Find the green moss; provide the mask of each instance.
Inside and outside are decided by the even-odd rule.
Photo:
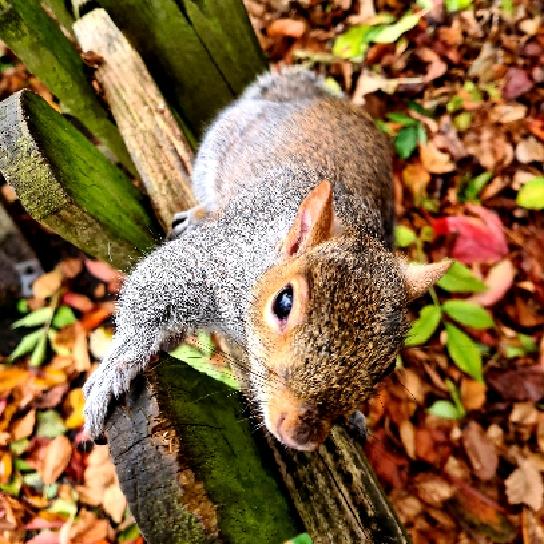
[[[223,77],[235,94],[239,94],[252,82],[256,75],[266,70],[266,63],[248,17],[247,12],[241,0],[182,0],[182,4],[195,31],[214,60]]]
[[[17,55],[26,65],[31,72],[41,79],[54,94],[60,99],[63,106],[83,123],[88,130],[104,142],[127,167],[132,168],[132,163],[122,140],[116,128],[99,102],[85,75],[84,65],[76,50],[62,32],[56,22],[45,13],[38,0],[0,0],[0,37]]]
[[[35,94],[27,93],[22,97],[24,110],[28,115],[28,123],[30,131],[51,168],[61,188],[56,189],[57,192],[64,190],[73,201],[112,233],[112,240],[118,238],[125,240],[142,253],[150,249],[155,244],[155,227],[142,204],[141,195],[122,172],[108,161],[89,141],[66,120]],[[47,180],[34,180],[33,191],[39,191],[41,196],[40,203],[44,213],[48,213],[62,201],[60,195],[53,197],[51,190],[51,183]]]
[[[195,135],[200,136],[206,125],[220,109],[224,107],[231,101],[233,94],[201,41],[175,0],[99,0],[100,5],[106,9],[114,21],[140,53],[150,72],[166,99]]]
[[[182,449],[192,461],[192,469],[204,483],[208,496],[218,507],[220,529],[225,541],[235,544],[252,544],[259,542],[281,543],[300,531],[288,503],[272,473],[266,466],[253,440],[250,423],[241,414],[239,401],[230,388],[203,375],[188,366],[170,358],[164,358],[159,368],[160,389],[177,424],[181,438]]]

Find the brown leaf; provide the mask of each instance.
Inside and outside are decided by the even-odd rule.
[[[76,293],[68,292],[63,295],[62,300],[63,303],[73,308],[82,312],[87,312],[93,309],[94,304],[87,296]]]
[[[531,163],[532,161],[544,162],[544,145],[531,135],[529,137],[519,142],[515,150],[515,155],[518,161],[525,164]]]
[[[492,369],[486,373],[486,380],[492,388],[496,390],[505,400],[524,401],[537,401],[544,397],[544,368],[539,365],[536,365],[507,370]]]
[[[63,276],[68,279],[71,279],[75,277],[81,272],[83,267],[83,263],[81,258],[69,258],[62,260],[59,264],[59,268]]]
[[[72,452],[72,447],[70,441],[63,435],[57,437],[46,446],[44,454],[38,469],[43,481],[46,485],[55,483],[57,479],[62,473],[68,465]]]
[[[401,440],[407,453],[410,458],[415,458],[415,430],[413,424],[409,420],[405,420],[401,422],[399,428],[399,432]]]
[[[544,526],[536,515],[530,510],[525,508],[522,513],[522,526],[523,544],[540,544],[544,542]]]
[[[489,439],[481,427],[475,421],[470,421],[463,431],[463,439],[465,450],[477,477],[483,480],[489,480],[494,477],[498,466],[498,456],[494,445]]]
[[[544,486],[541,474],[531,461],[527,459],[522,459],[519,464],[519,468],[514,471],[505,481],[505,488],[507,497],[510,504],[525,504],[531,507],[533,510],[538,511],[542,507],[544,495]]]
[[[416,476],[414,483],[416,487],[419,498],[425,502],[433,506],[441,506],[443,502],[447,501],[454,495],[454,487],[444,479],[433,474],[427,474],[423,473]]]
[[[33,408],[22,418],[18,420],[14,423],[11,431],[12,435],[14,441],[29,437],[32,433],[34,426],[36,418],[36,412]]]
[[[490,120],[493,122],[505,124],[524,119],[527,113],[527,107],[522,104],[501,104],[493,107],[490,113]]]
[[[77,371],[81,372],[90,369],[91,363],[88,351],[87,332],[80,322],[73,323],[75,336],[72,353],[73,353],[75,367]]]
[[[510,260],[503,260],[492,267],[485,278],[485,282],[487,290],[472,296],[467,300],[485,307],[491,306],[502,299],[513,283],[515,272],[514,266]]]
[[[481,409],[485,402],[486,398],[486,387],[485,383],[467,378],[463,378],[461,382],[461,386],[460,390],[462,403],[466,410],[477,410]]]
[[[416,52],[419,57],[425,62],[428,63],[427,72],[424,78],[425,82],[429,82],[442,76],[447,71],[447,66],[445,62],[441,60],[440,56],[436,52],[429,48],[419,48]]]
[[[57,268],[48,273],[44,274],[34,281],[32,287],[33,295],[38,298],[43,299],[50,297],[59,289],[62,281],[62,275],[59,269]]]
[[[452,171],[454,169],[454,165],[449,155],[438,150],[438,149],[432,142],[428,142],[420,145],[420,154],[423,165],[426,170],[432,173],[444,173]]]
[[[284,18],[282,19],[277,19],[270,24],[267,28],[267,35],[272,37],[277,36],[299,38],[303,36],[307,29],[307,23],[305,20]]]
[[[409,163],[403,170],[402,175],[404,184],[409,188],[415,198],[416,197],[423,195],[430,180],[430,176],[428,171],[423,166],[420,162]]]
[[[114,533],[108,521],[104,519],[97,519],[95,514],[84,509],[79,512],[77,520],[72,523],[69,529],[69,540],[70,544],[96,544],[101,541],[113,540]]]

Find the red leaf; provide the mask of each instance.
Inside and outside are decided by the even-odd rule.
[[[451,256],[465,263],[486,262],[496,262],[507,254],[508,248],[501,221],[497,214],[480,206],[469,204],[465,208],[479,217],[460,216],[446,217],[433,220],[432,225],[436,235],[454,234],[458,235],[451,252]]]
[[[58,532],[53,532],[46,530],[40,533],[32,539],[27,541],[27,544],[60,544],[60,537]]]
[[[85,262],[85,266],[90,273],[97,278],[107,283],[113,281],[125,278],[124,277],[123,273],[113,268],[108,264],[104,262],[100,261],[95,261],[88,259]]]

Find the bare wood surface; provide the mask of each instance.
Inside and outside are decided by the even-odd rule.
[[[141,177],[156,214],[164,229],[168,230],[175,212],[189,208],[195,205],[189,181],[191,169],[192,151],[163,97],[140,57],[103,9],[95,9],[74,23],[74,31],[83,51],[97,53],[103,60],[94,74],[102,86],[105,96],[134,163]]]

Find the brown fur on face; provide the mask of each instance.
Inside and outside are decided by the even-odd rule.
[[[250,318],[250,335],[255,341],[250,352],[252,363],[260,375],[266,374],[268,378],[260,388],[259,402],[268,427],[278,438],[292,447],[308,434],[309,443],[299,442],[299,448],[308,449],[308,444],[318,445],[317,440],[338,416],[349,414],[369,395],[375,385],[389,369],[407,328],[405,316],[406,296],[400,268],[393,255],[372,238],[361,242],[346,235],[322,242],[302,255],[268,270],[256,287],[254,309]],[[265,318],[276,293],[289,283],[295,284],[294,295],[297,312],[294,324],[281,331],[270,326]],[[277,430],[282,414],[291,427]],[[387,281],[377,283],[375,279],[377,273]],[[304,293],[305,301],[296,301],[298,293]],[[296,289],[296,283],[305,282],[305,289]]]

